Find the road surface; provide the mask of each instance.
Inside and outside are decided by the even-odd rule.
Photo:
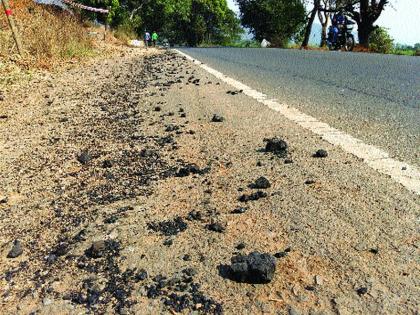
[[[420,126],[420,58],[371,54],[286,50],[278,49],[190,48],[182,51],[233,78],[284,103],[288,104],[368,143],[379,147],[390,153],[391,157],[420,166]]]

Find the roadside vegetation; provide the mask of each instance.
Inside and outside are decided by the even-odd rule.
[[[102,15],[93,13],[83,13],[84,16],[91,19],[110,24],[113,28],[117,30],[117,35],[121,38],[129,37],[136,33],[139,38],[146,30],[150,32],[157,31],[161,37],[167,39],[170,43],[183,44],[191,46],[199,46],[204,44],[219,45],[226,45],[239,39],[242,31],[239,20],[234,13],[228,6],[226,0],[156,0],[152,1],[146,0],[107,0],[99,2],[95,0],[82,0],[83,3],[94,7],[102,6],[110,9],[110,13],[107,18]]]
[[[23,47],[26,57],[18,61],[24,63],[28,66],[33,65],[43,68],[48,68],[53,64],[63,59],[88,56],[93,54],[93,45],[87,31],[82,25],[75,15],[72,15],[68,12],[56,9],[52,7],[35,5],[33,1],[29,0],[24,0],[17,2],[14,6],[14,12],[18,25]],[[0,39],[2,43],[0,46],[0,58],[4,60],[16,53],[14,41],[8,28],[5,15],[0,14]]]

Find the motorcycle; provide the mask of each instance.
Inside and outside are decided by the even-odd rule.
[[[330,26],[329,29],[327,43],[329,50],[338,50],[343,49],[346,51],[352,51],[355,45],[355,41],[354,36],[352,33],[355,22],[348,20],[343,24],[338,26],[338,33],[334,42],[334,26]]]

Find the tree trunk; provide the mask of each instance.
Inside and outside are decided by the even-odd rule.
[[[313,23],[316,15],[320,6],[320,0],[314,0],[314,7],[309,18],[308,23],[306,27],[304,38],[301,47],[301,49],[306,48],[308,45],[311,32]]]
[[[369,21],[367,21],[360,23],[358,26],[358,30],[359,44],[363,46],[364,47],[369,48],[369,39],[370,35],[375,28]]]
[[[322,26],[321,40],[320,47],[325,47],[327,43],[327,23],[323,23]]]

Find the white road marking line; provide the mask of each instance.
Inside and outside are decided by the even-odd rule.
[[[352,136],[332,127],[327,124],[322,122],[311,116],[304,113],[297,109],[281,103],[274,99],[269,99],[267,95],[257,91],[238,81],[233,79],[178,50],[174,50],[179,54],[185,57],[219,79],[237,89],[242,90],[244,94],[267,106],[271,109],[280,113],[288,119],[296,123],[305,129],[309,130],[318,135],[331,144],[340,147],[345,151],[354,155],[359,158],[363,159],[366,164],[380,173],[388,175],[395,181],[401,184],[408,189],[420,195],[420,171],[415,167],[403,162],[391,158],[388,153],[372,145],[365,144],[360,140]]]

